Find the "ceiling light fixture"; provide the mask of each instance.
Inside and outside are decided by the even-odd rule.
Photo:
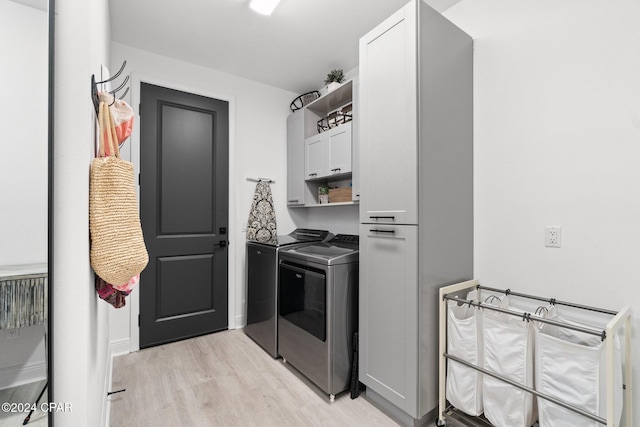
[[[259,13],[265,15],[271,15],[274,10],[277,6],[281,0],[251,0],[250,4],[250,8]]]

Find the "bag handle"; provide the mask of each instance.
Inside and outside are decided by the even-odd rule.
[[[110,133],[111,151],[112,155],[115,154],[115,157],[120,158],[120,154],[119,147],[115,125],[115,121],[111,112],[110,108],[105,104],[105,113],[109,120],[110,129],[109,135]]]
[[[105,158],[104,143],[104,102],[100,102],[99,107],[98,119],[99,127],[99,158]]]
[[[105,132],[107,135],[107,142],[111,155],[120,158],[120,154],[119,147],[116,141],[117,140],[115,128],[115,123],[108,107],[105,102],[100,102],[99,109],[99,118],[98,116],[99,124],[99,154],[100,158],[105,158]],[[108,124],[104,122],[108,120]]]

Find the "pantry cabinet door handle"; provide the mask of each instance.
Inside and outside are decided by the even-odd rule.
[[[287,201],[290,203],[297,203],[300,201],[297,199],[292,199]]]
[[[342,169],[340,168],[334,168],[336,169],[331,169],[332,172],[340,171]]]

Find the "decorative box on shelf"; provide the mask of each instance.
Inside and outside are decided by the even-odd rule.
[[[341,188],[333,188],[329,189],[329,203],[333,203],[348,202],[352,201],[352,187],[343,187]]]

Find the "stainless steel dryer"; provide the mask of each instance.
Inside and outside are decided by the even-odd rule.
[[[278,252],[284,248],[298,247],[330,239],[333,235],[326,230],[303,229],[297,229],[287,235],[279,235],[273,241],[265,242],[247,241],[247,277],[246,281],[247,321],[244,332],[265,350],[274,358],[278,357],[277,313],[278,295]]]
[[[279,271],[280,289],[278,332],[278,352],[284,359],[329,395],[332,402],[335,395],[349,388],[351,379],[352,357],[352,340],[358,324],[358,285],[359,239],[357,235],[336,235],[331,241],[299,247],[283,249],[280,253]]]

